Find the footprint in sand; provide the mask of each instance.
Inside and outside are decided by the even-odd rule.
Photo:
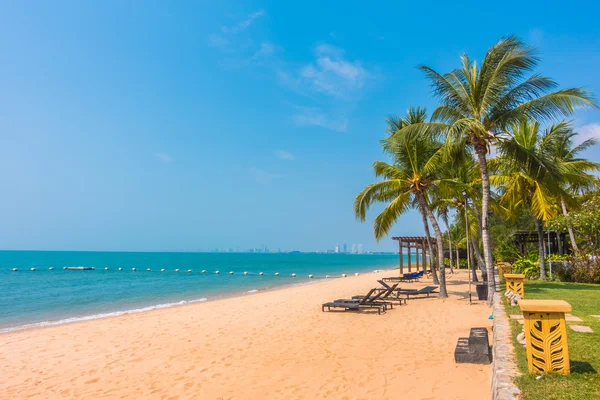
[[[90,384],[95,383],[99,381],[99,378],[96,378],[94,379],[89,380],[85,382],[83,383],[87,385]]]

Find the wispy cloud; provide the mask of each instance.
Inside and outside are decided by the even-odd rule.
[[[283,150],[277,150],[276,153],[277,157],[282,160],[285,160],[292,161],[296,159],[295,155],[287,151]]]
[[[600,123],[592,123],[581,126],[575,130],[578,132],[578,139],[582,142],[588,139],[594,138],[600,140]]]
[[[327,129],[339,132],[343,132],[346,131],[348,125],[348,121],[346,117],[335,117],[329,116],[319,108],[301,107],[297,107],[299,113],[293,116],[292,119],[295,124],[301,126],[318,126]]]
[[[279,179],[284,177],[284,175],[271,173],[267,171],[255,167],[251,167],[249,171],[251,175],[256,182],[261,185],[270,185],[275,179]]]
[[[255,20],[265,15],[265,10],[260,10],[250,14],[242,21],[236,25],[232,26],[233,27],[222,26],[221,29],[222,32],[228,34],[236,34],[245,30],[252,25]]]
[[[349,60],[345,58],[343,49],[324,43],[316,46],[314,51],[315,57],[314,61],[301,67],[296,74],[278,71],[278,78],[281,83],[297,89],[304,90],[308,88],[313,91],[332,97],[341,98],[349,98],[355,95],[364,85],[370,74],[359,60]]]
[[[263,42],[262,42],[259,49],[252,55],[251,60],[255,60],[272,55],[275,51],[275,47],[271,42],[265,41]]]
[[[166,163],[170,163],[173,161],[173,157],[170,155],[166,153],[155,153],[154,155],[157,160],[166,164]]]

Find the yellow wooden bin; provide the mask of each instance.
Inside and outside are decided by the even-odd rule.
[[[529,372],[533,374],[541,374],[549,372],[556,372],[565,375],[570,375],[570,367],[565,316],[565,312],[569,312],[573,309],[570,304],[561,300],[520,300],[519,305],[523,314],[527,356]]]
[[[521,274],[504,274],[504,278],[506,282],[506,288],[515,294],[517,294],[523,299],[525,298],[524,293],[524,285],[523,280],[524,282],[525,275]]]

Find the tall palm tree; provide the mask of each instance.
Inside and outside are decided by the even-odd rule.
[[[558,85],[552,80],[538,74],[528,75],[537,65],[539,60],[532,48],[527,46],[513,35],[500,40],[488,50],[480,66],[465,54],[461,57],[462,66],[448,73],[442,74],[427,66],[420,67],[430,81],[435,94],[439,98],[440,104],[433,114],[431,122],[404,127],[398,132],[433,135],[446,135],[446,142],[469,147],[475,154],[480,169],[482,189],[481,208],[481,231],[485,261],[488,273],[489,293],[493,292],[495,287],[488,221],[488,214],[491,193],[487,157],[489,151],[497,136],[505,131],[507,126],[518,122],[525,116],[543,121],[552,120],[559,116],[572,114],[577,106],[595,106],[590,95],[585,89],[579,88],[564,89],[553,91]],[[487,302],[491,305],[492,295]]]
[[[551,155],[562,170],[563,182],[563,188],[569,197],[560,197],[559,201],[563,215],[569,216],[567,205],[568,201],[574,206],[578,205],[571,201],[574,196],[582,194],[592,190],[597,190],[600,186],[597,176],[588,172],[600,170],[600,164],[579,157],[580,153],[596,145],[597,141],[595,138],[588,139],[575,146],[575,138],[578,134],[572,130],[570,123],[564,121],[559,124],[564,128],[564,132],[555,142],[551,150]],[[567,220],[567,227],[573,249],[575,253],[579,253],[579,251],[572,226]]]
[[[563,178],[559,167],[550,156],[553,148],[564,133],[564,124],[552,125],[543,132],[539,122],[532,120],[524,119],[518,123],[513,124],[508,130],[509,134],[499,145],[503,154],[490,161],[491,170],[498,173],[490,177],[492,184],[498,187],[501,194],[500,200],[515,215],[522,209],[527,210],[534,217],[538,234],[538,240],[540,271],[540,279],[546,279],[545,262],[545,249],[543,232],[545,224],[556,215],[556,199],[569,196],[561,187],[560,183]]]
[[[408,108],[405,117],[391,116],[386,119],[387,125],[386,130],[388,134],[388,138],[402,128],[410,125],[422,123],[427,120],[427,113],[425,108],[412,106]],[[421,215],[423,223],[423,227],[429,252],[433,282],[435,284],[439,284],[439,280],[433,259],[433,245],[426,213],[416,201],[413,202],[413,207],[417,209]],[[386,143],[385,139],[382,143]]]
[[[445,278],[445,269],[443,261],[443,242],[441,230],[429,203],[428,192],[434,190],[438,181],[437,172],[441,157],[440,152],[441,144],[430,138],[420,137],[416,138],[400,137],[394,141],[394,145],[388,148],[388,152],[394,159],[394,163],[390,164],[382,161],[374,161],[373,169],[377,177],[383,178],[383,180],[369,185],[357,195],[354,204],[354,211],[357,218],[361,221],[366,220],[366,212],[373,203],[378,202],[389,203],[375,219],[373,225],[375,238],[379,240],[387,235],[394,222],[411,207],[414,201],[427,217],[435,233],[436,241],[440,288],[440,297],[447,297]]]

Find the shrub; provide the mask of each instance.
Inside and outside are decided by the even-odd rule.
[[[519,251],[515,245],[506,241],[502,241],[504,242],[499,243],[494,252],[497,259],[506,262],[513,263],[519,259],[520,255]]]
[[[539,258],[537,254],[528,254],[517,259],[513,264],[513,273],[517,273],[525,275],[527,279],[531,280],[535,280],[539,279],[540,273],[539,262]]]
[[[571,278],[573,282],[584,283],[589,283],[600,284],[600,260],[596,259],[580,258],[575,260],[572,264],[571,269]]]

